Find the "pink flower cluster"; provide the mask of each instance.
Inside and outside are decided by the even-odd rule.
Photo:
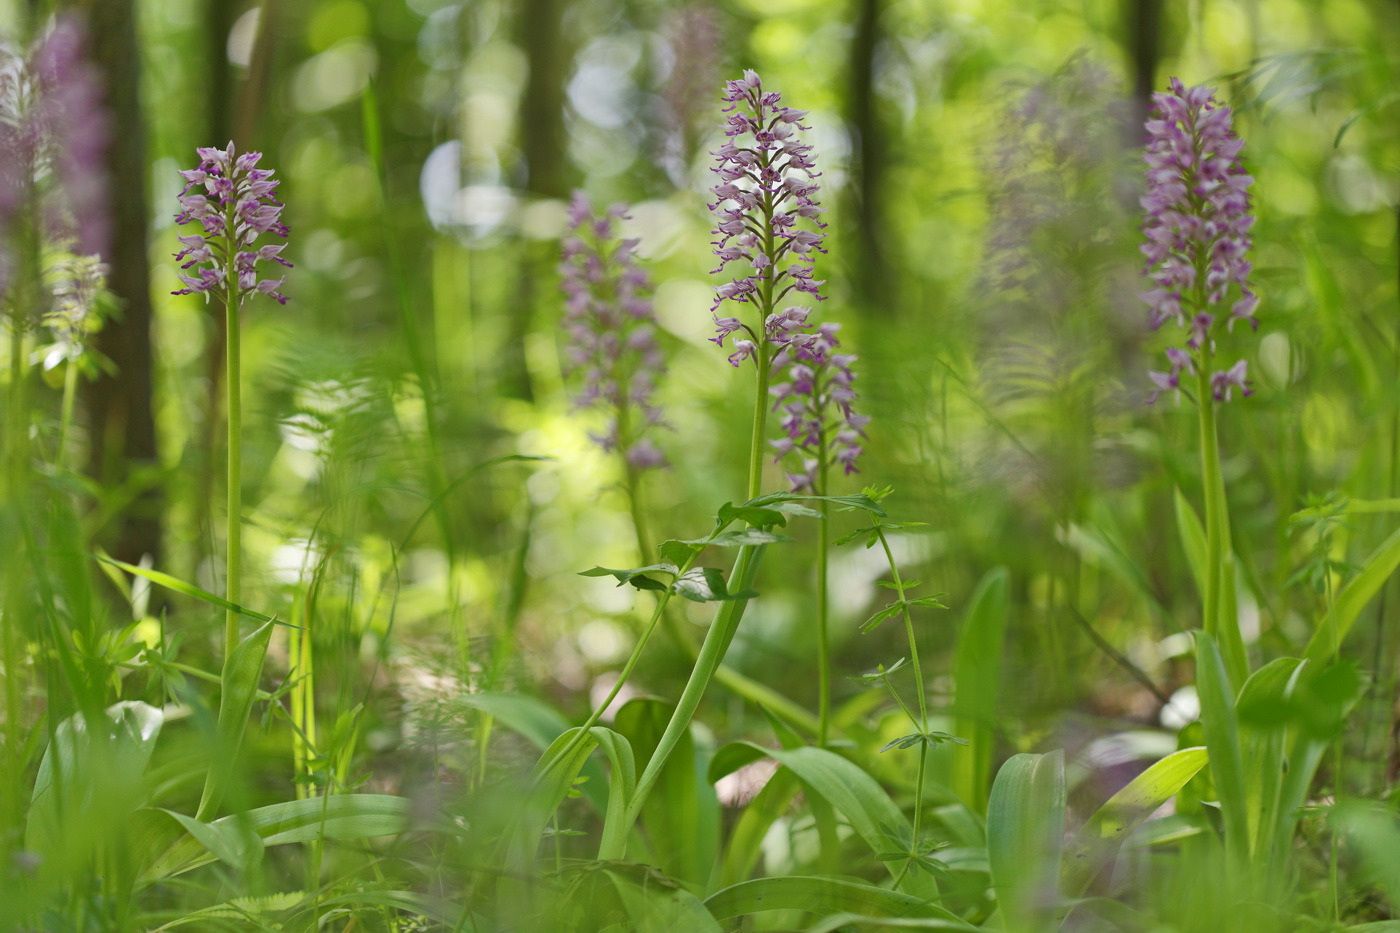
[[[1212,89],[1200,86],[1187,89],[1179,79],[1172,78],[1171,92],[1153,95],[1157,109],[1146,124],[1148,139],[1146,153],[1148,192],[1143,198],[1146,272],[1154,287],[1140,296],[1150,306],[1150,324],[1154,329],[1171,319],[1188,330],[1187,351],[1174,347],[1167,350],[1170,371],[1149,373],[1159,393],[1178,389],[1182,372],[1193,373],[1215,355],[1215,340],[1224,318],[1220,310],[1228,305],[1228,331],[1240,319],[1257,328],[1254,312],[1259,301],[1248,279],[1253,266],[1246,256],[1252,244],[1249,234],[1254,222],[1248,192],[1253,180],[1238,160],[1244,143],[1232,130],[1231,109],[1216,102]],[[1210,380],[1215,400],[1229,401],[1233,387],[1249,396],[1246,361],[1241,360],[1226,370],[1213,373]]]
[[[825,253],[822,214],[825,210],[815,198],[819,189],[812,146],[803,143],[797,131],[809,129],[802,121],[807,113],[781,105],[778,92],[764,92],[759,76],[749,69],[742,79],[727,82],[724,97],[728,141],[716,151],[718,183],[710,189],[717,199],[709,208],[718,216],[712,245],[721,265],[713,273],[721,275],[732,262],[744,265],[747,271],[716,287],[713,315],[725,300],[755,304],[764,316],[765,338],[781,342],[784,335],[804,326],[809,309],[796,307],[779,312],[775,310],[790,292],[797,291],[822,300],[818,290],[824,281],[813,278],[814,253]],[[749,338],[736,337],[730,362],[736,366],[755,353],[760,335],[737,318],[716,316],[718,335],[712,340],[722,347],[728,336],[743,329]],[[804,229],[799,222],[808,221],[817,229]]]
[[[823,322],[815,333],[792,335],[775,358],[774,367],[786,367],[786,380],[773,386],[774,410],[781,412],[780,423],[785,436],[771,443],[778,454],[775,463],[791,455],[802,457],[799,472],[786,474],[795,491],[826,494],[827,490],[818,488],[820,477],[827,466],[840,463],[847,475],[858,472],[855,463],[862,452],[860,441],[871,418],[853,412],[852,403],[856,397],[853,387],[855,376],[851,368],[857,356],[836,352],[840,345],[836,335],[841,325]]]
[[[661,412],[652,402],[657,379],[665,370],[665,359],[657,340],[649,277],[636,265],[637,239],[618,239],[614,223],[627,217],[625,205],[619,204],[595,214],[585,194],[576,191],[568,211],[569,231],[562,244],[561,287],[566,297],[564,327],[568,335],[566,369],[569,374],[582,373],[582,386],[574,398],[578,408],[603,407],[610,414],[606,432],[590,436],[607,452],[620,448],[629,465],[638,470],[666,466],[663,453],[643,432],[661,421]]]
[[[179,199],[182,209],[174,219],[181,224],[200,222],[203,233],[178,237],[184,248],[174,257],[184,270],[195,270],[178,276],[186,287],[172,293],[176,295],[221,293],[226,286],[231,258],[236,300],[258,293],[268,295],[284,305],[288,299],[278,291],[286,279],[259,279],[256,264],[261,261],[273,261],[290,268],[292,264],[279,256],[286,244],[267,244],[256,248],[256,240],[265,233],[285,238],[289,232],[280,219],[283,206],[274,195],[280,182],[272,180],[273,170],[256,168],[262,153],[252,152],[238,156],[232,141],[226,149],[198,148],[201,163],[197,169],[179,172],[188,182]],[[192,191],[201,185],[204,192]]]

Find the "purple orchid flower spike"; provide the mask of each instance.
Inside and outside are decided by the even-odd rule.
[[[800,459],[801,469],[786,474],[795,492],[826,494],[824,479],[830,467],[840,465],[846,475],[859,472],[856,466],[869,417],[855,413],[852,406],[855,400],[853,363],[858,359],[854,355],[839,353],[838,324],[822,323],[816,333],[793,336],[775,358],[774,365],[783,369],[787,379],[771,387],[770,391],[784,436],[771,442],[779,463],[790,456]]]
[[[628,218],[626,206],[620,204],[596,213],[584,193],[576,191],[568,209],[569,233],[562,242],[561,288],[566,297],[564,327],[568,337],[565,366],[566,374],[583,374],[574,401],[578,408],[600,407],[609,413],[606,431],[589,436],[606,451],[621,450],[630,470],[642,471],[668,465],[661,451],[643,432],[662,421],[661,413],[652,400],[658,379],[665,372],[665,359],[657,339],[657,329],[650,296],[651,280],[636,264],[637,239],[619,239],[615,229],[617,222]]]
[[[198,222],[203,232],[179,237],[182,248],[174,257],[184,271],[179,276],[185,287],[172,293],[176,295],[218,293],[232,276],[236,302],[261,293],[284,305],[288,299],[279,291],[286,278],[259,278],[258,262],[273,262],[289,268],[293,265],[280,255],[286,244],[274,243],[257,246],[258,238],[266,234],[287,238],[289,229],[280,221],[284,205],[275,196],[280,182],[272,179],[273,170],[257,168],[262,153],[254,152],[238,155],[232,141],[225,149],[197,148],[201,162],[196,169],[179,172],[187,183],[179,198],[182,209],[175,218],[179,224]]]
[[[1187,349],[1169,348],[1170,372],[1149,374],[1157,388],[1150,401],[1165,391],[1177,391],[1181,371],[1209,372],[1221,326],[1231,333],[1236,322],[1245,321],[1256,331],[1258,298],[1249,279],[1253,266],[1247,257],[1252,243],[1249,233],[1254,223],[1248,191],[1253,181],[1238,159],[1245,143],[1232,130],[1231,109],[1216,102],[1212,88],[1188,87],[1173,77],[1170,92],[1154,94],[1156,110],[1146,124],[1148,139],[1146,153],[1148,192],[1143,196],[1146,272],[1153,287],[1140,296],[1150,306],[1149,321],[1154,329],[1171,320],[1188,330]],[[1249,396],[1244,360],[1225,370],[1215,370],[1208,379],[1213,399],[1229,402],[1234,387]]]
[[[735,337],[729,361],[736,366],[749,359],[774,358],[768,347],[782,347],[793,335],[807,330],[808,307],[778,308],[791,292],[798,292],[820,302],[822,280],[814,279],[812,266],[816,254],[825,253],[822,215],[813,147],[801,140],[806,112],[783,106],[779,92],[765,91],[758,75],[751,70],[725,86],[726,142],[715,152],[718,181],[710,190],[716,199],[709,207],[716,217],[713,250],[720,262],[713,274],[729,274],[730,280],[718,286],[711,312],[715,317],[718,346]],[[718,310],[726,300],[758,307],[760,320],[745,324],[740,317],[719,317]],[[746,267],[736,276],[730,264]]]

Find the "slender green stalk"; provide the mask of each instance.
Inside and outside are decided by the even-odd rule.
[[[610,827],[600,846],[598,858],[602,860],[625,858],[627,838],[670,754],[683,737],[708,685],[727,650],[741,620],[747,600],[733,600],[724,602],[701,647],[699,656],[671,718],[641,776],[622,819]],[[765,546],[740,548],[729,582],[730,589],[735,591],[748,588],[753,584]]]
[[[66,366],[61,408],[59,431],[54,459],[55,465],[60,470],[65,466],[66,456],[66,447],[71,428],[77,386],[78,372],[77,360],[70,354]]]
[[[830,686],[831,672],[828,622],[829,504],[823,499],[819,504],[821,515],[818,528],[817,567],[817,636],[819,691],[819,712],[818,745],[824,748],[828,744],[830,728]],[[819,437],[819,469],[817,495],[826,495],[828,488],[828,468],[824,432]]]
[[[1233,550],[1230,542],[1229,519],[1220,460],[1215,406],[1204,356],[1197,367],[1197,398],[1204,492],[1207,553],[1203,618],[1203,629],[1221,644],[1222,657],[1235,689],[1241,689],[1248,675],[1248,666],[1237,618],[1231,613],[1227,619],[1225,609],[1234,603],[1226,597],[1233,592]]]
[[[229,602],[239,604],[241,597],[241,334],[239,313],[238,276],[235,262],[237,247],[233,233],[238,224],[231,207],[226,218],[225,258],[225,292],[227,432],[226,467],[227,517],[225,596]],[[239,641],[239,613],[228,609],[225,619],[225,658],[232,654]]]

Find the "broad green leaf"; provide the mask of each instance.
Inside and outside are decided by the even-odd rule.
[[[569,723],[561,713],[537,698],[521,694],[481,692],[461,695],[453,700],[463,705],[486,712],[512,730],[520,734],[539,750],[544,751],[562,734],[569,729]],[[583,794],[601,815],[605,812],[608,804],[607,785],[602,768],[597,761],[589,760],[581,768],[580,774],[590,779],[579,786]]]
[[[848,912],[877,917],[935,917],[950,920],[959,919],[949,911],[911,895],[868,884],[832,877],[808,876],[790,876],[755,879],[730,886],[708,897],[704,903],[716,920],[721,920],[771,910],[799,910],[821,914]]]
[[[712,783],[705,780],[705,765],[691,733],[687,730],[670,754],[642,810],[641,822],[656,858],[655,865],[672,878],[703,885],[713,871],[719,846],[720,828],[719,804]],[[674,704],[654,698],[640,697],[629,701],[619,709],[613,723],[614,728],[629,740],[636,754],[646,760],[651,758],[674,710]]]
[[[240,641],[226,659],[222,673],[220,706],[211,763],[195,819],[206,821],[215,812],[234,777],[234,768],[256,693],[272,629],[272,622],[268,621]]]
[[[710,889],[737,884],[751,875],[761,855],[763,840],[773,823],[787,812],[801,785],[791,771],[780,768],[744,806],[722,851],[722,860]],[[751,760],[756,760],[764,755],[754,755]]]
[[[606,874],[613,882],[636,933],[723,933],[723,929],[695,896],[682,887],[651,884],[640,884],[620,871],[606,870]]]
[[[1393,905],[1400,905],[1400,820],[1392,808],[1381,806],[1369,801],[1344,801],[1337,807],[1332,819],[1333,824],[1360,853],[1363,870],[1357,872],[1382,890]]]
[[[1257,854],[1272,851],[1274,833],[1278,825],[1278,810],[1285,771],[1287,730],[1283,723],[1268,722],[1268,710],[1286,708],[1294,681],[1294,676],[1302,662],[1294,658],[1278,658],[1256,671],[1245,683],[1236,701],[1244,776],[1250,851]],[[1262,718],[1251,715],[1254,710],[1263,711]]]
[[[41,760],[31,796],[24,843],[26,849],[60,865],[81,858],[81,853],[120,835],[125,817],[138,805],[145,792],[141,781],[164,721],[162,711],[139,701],[125,701],[109,707],[98,723],[90,723],[81,712],[59,723]]]
[[[1249,839],[1244,769],[1234,693],[1216,642],[1209,634],[1197,632],[1197,672],[1198,690],[1201,706],[1201,719],[1210,760],[1210,766],[1224,821],[1227,848],[1243,856],[1248,853]]]
[[[245,822],[236,819],[215,824],[204,823],[189,816],[170,810],[163,810],[177,821],[197,842],[203,846],[216,858],[245,873],[249,872],[261,862],[264,852],[264,842]]]
[[[1063,752],[1057,751],[1043,755],[1018,754],[1003,764],[994,781],[987,813],[987,847],[992,879],[1005,929],[1010,933],[1041,933],[1055,928],[1061,858],[1065,820],[1066,795]]]
[[[503,839],[498,860],[504,866],[506,874],[502,879],[502,884],[519,885],[518,878],[528,875],[545,828],[555,811],[566,796],[597,743],[597,736],[591,732],[574,741],[579,731],[576,727],[560,735],[543,754],[531,774],[528,784],[520,796],[519,807],[512,826]]]
[[[590,730],[598,745],[603,749],[611,764],[610,779],[608,783],[608,800],[605,817],[603,834],[605,839],[615,834],[628,831],[624,824],[626,810],[636,789],[636,766],[633,747],[625,736],[605,727],[595,726]]]
[[[952,756],[952,789],[966,805],[979,813],[985,813],[998,716],[1001,662],[1009,603],[1009,575],[1006,569],[998,567],[988,572],[981,580],[970,598],[959,634],[954,662],[955,697],[952,705],[955,733],[968,739],[969,747]]]
[[[749,745],[764,755],[770,756],[789,769],[805,784],[839,811],[876,854],[887,851],[890,843],[882,824],[911,833],[911,829],[904,815],[874,778],[854,763],[825,749],[810,747],[791,749],[765,749],[751,743],[734,743]],[[932,901],[938,898],[938,887],[930,875],[907,873],[904,884],[908,892]],[[892,875],[899,875],[902,862],[892,860],[884,862]]]
[[[1364,606],[1375,596],[1400,563],[1400,530],[1396,530],[1363,563],[1359,572],[1341,590],[1308,644],[1305,655],[1308,660],[1320,662],[1330,659],[1344,641]]]
[[[1158,761],[1115,794],[1094,813],[1066,847],[1062,861],[1061,889],[1066,896],[1075,897],[1082,895],[1099,872],[1112,862],[1124,840],[1154,812],[1175,795],[1209,761],[1206,749],[1197,747],[1175,752]]]
[[[271,805],[212,821],[209,826],[220,827],[240,822],[250,828],[268,846],[327,839],[364,838],[400,834],[408,828],[411,802],[405,798],[387,795],[352,794],[302,799]],[[141,883],[149,884],[215,861],[217,856],[195,837],[186,834],[167,848],[142,875]]]

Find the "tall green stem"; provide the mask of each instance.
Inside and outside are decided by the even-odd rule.
[[[241,350],[238,290],[238,273],[236,267],[237,246],[232,234],[237,222],[230,209],[226,222],[229,234],[225,239],[225,290],[227,433],[227,518],[226,599],[238,605],[241,596]],[[225,620],[225,658],[230,657],[239,641],[239,613],[228,609]]]
[[[828,745],[830,721],[830,681],[831,675],[828,626],[828,581],[829,537],[828,532],[829,504],[823,499],[819,506],[821,517],[818,528],[817,569],[817,639],[819,686],[818,742],[821,747]],[[821,436],[819,450],[819,481],[817,495],[827,495],[828,464],[826,458],[825,438]]]
[[[1233,587],[1233,551],[1230,543],[1229,520],[1220,460],[1215,405],[1206,364],[1209,358],[1203,354],[1197,366],[1197,396],[1204,491],[1207,550],[1203,619],[1203,629],[1218,640],[1222,650],[1222,657],[1235,689],[1240,689],[1248,675],[1248,666],[1238,621],[1232,611],[1226,619],[1225,607],[1234,601],[1225,598]]]
[[[701,647],[699,655],[673,714],[638,782],[621,820],[610,826],[600,846],[598,858],[602,860],[620,859],[625,856],[627,838],[669,756],[684,735],[709,683],[725,654],[741,620],[747,600],[724,601]],[[728,583],[731,591],[747,589],[753,584],[765,546],[741,547]]]
[[[57,468],[61,469],[65,466],[67,441],[70,433],[77,387],[78,367],[77,360],[71,353],[66,363],[65,377],[62,398],[59,431],[54,461]]]

